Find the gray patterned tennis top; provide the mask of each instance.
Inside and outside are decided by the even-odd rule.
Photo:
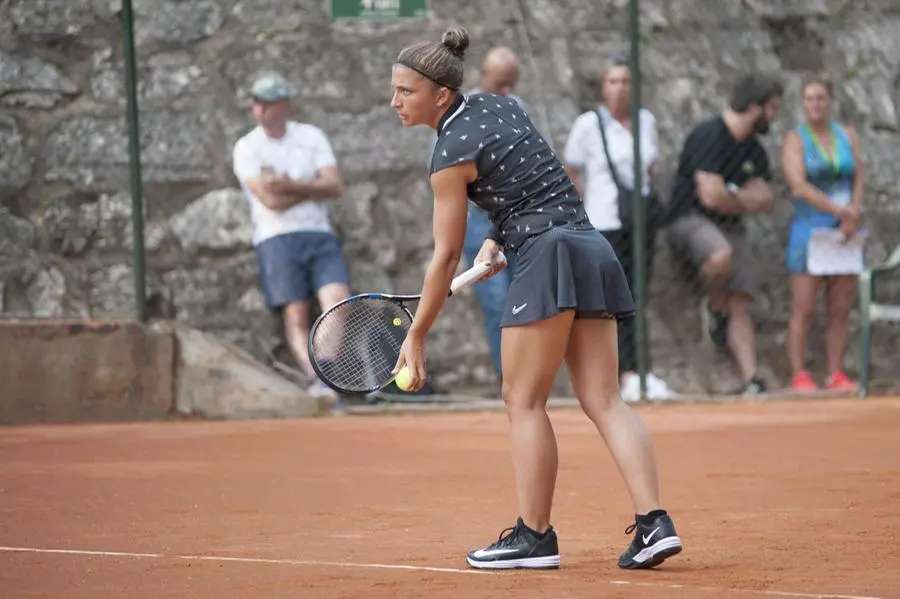
[[[468,186],[468,198],[489,213],[493,227],[489,236],[504,245],[504,249],[519,253],[528,247],[530,239],[554,227],[563,226],[581,230],[593,229],[572,182],[556,155],[534,126],[527,114],[512,98],[486,93],[459,96],[438,124],[438,136],[431,162],[431,173],[467,161],[474,161],[479,177]]]

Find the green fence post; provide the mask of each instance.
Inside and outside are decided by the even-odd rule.
[[[134,29],[132,4],[131,0],[122,0],[122,15],[124,30],[125,81],[127,104],[127,121],[129,140],[130,175],[132,203],[132,223],[133,227],[132,244],[132,255],[136,310],[137,319],[141,322],[147,322],[145,276],[145,261],[142,183],[140,152],[140,135],[137,100],[137,79],[134,43]]]
[[[641,77],[640,60],[640,37],[638,0],[630,0],[629,9],[631,60],[631,115],[634,151],[633,227],[633,247],[635,275],[635,299],[638,310],[636,316],[636,337],[637,365],[642,399],[646,397],[647,353],[646,324],[645,310],[647,291],[647,274],[645,266],[647,249],[646,244],[646,211],[642,191],[642,165],[640,143]]]

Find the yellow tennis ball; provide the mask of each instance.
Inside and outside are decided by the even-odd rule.
[[[395,317],[393,320],[393,325],[396,326],[400,326],[402,323],[401,319],[399,317]]]
[[[395,383],[398,388],[406,392],[410,387],[411,382],[410,378],[411,376],[409,370],[406,366],[403,366],[397,373],[394,380]]]

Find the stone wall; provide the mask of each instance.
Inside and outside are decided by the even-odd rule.
[[[281,69],[298,89],[297,118],[323,127],[332,141],[350,190],[335,206],[335,223],[343,235],[355,289],[416,292],[430,254],[430,199],[425,170],[431,132],[402,129],[388,105],[390,64],[403,43],[437,35],[450,23],[466,24],[474,37],[466,83],[475,85],[479,60],[490,44],[503,42],[520,50],[526,62],[519,93],[533,106],[537,123],[561,149],[574,117],[595,103],[591,81],[604,55],[627,51],[627,0],[447,0],[434,2],[428,22],[329,22],[325,1],[313,0],[135,0],[149,288],[153,315],[174,318],[238,343],[258,355],[275,344],[277,330],[264,309],[258,289],[246,207],[230,169],[230,146],[251,126],[247,88],[259,69]],[[128,155],[125,113],[121,14],[116,0],[6,0],[0,4],[0,308],[5,314],[102,318],[133,314]],[[664,189],[686,132],[698,121],[721,109],[735,76],[749,68],[781,71],[788,85],[783,118],[766,141],[775,162],[781,134],[799,118],[799,80],[807,70],[824,68],[838,80],[840,115],[860,128],[869,175],[867,202],[871,260],[882,260],[900,239],[898,96],[900,92],[900,5],[891,0],[641,0],[644,100],[659,120]],[[695,296],[660,245],[649,311],[655,365],[683,391],[728,387],[735,382],[727,361],[717,355],[715,368],[696,348],[699,336]],[[782,265],[788,205],[782,192],[776,215],[754,221],[754,241],[764,272],[764,294],[754,309],[760,322],[762,362],[773,377],[784,382],[787,285]],[[439,385],[485,383],[492,377],[473,297],[449,303],[432,339],[431,364]],[[900,351],[897,329],[881,331],[875,365],[885,374]],[[897,286],[883,290],[900,298]],[[811,341],[823,348],[821,334]]]

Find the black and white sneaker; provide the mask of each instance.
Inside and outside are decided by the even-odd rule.
[[[472,568],[487,569],[515,569],[519,568],[538,569],[552,569],[560,567],[560,560],[556,533],[551,526],[543,535],[528,528],[520,516],[514,526],[502,531],[498,541],[484,548],[472,551],[467,554],[467,562]]]
[[[625,535],[635,532],[635,537],[628,549],[619,557],[618,562],[619,567],[625,569],[640,569],[651,568],[661,564],[664,560],[681,552],[683,548],[682,543],[676,532],[671,518],[664,512],[657,516],[652,512],[648,516],[652,517],[637,518],[635,522],[625,530]]]

